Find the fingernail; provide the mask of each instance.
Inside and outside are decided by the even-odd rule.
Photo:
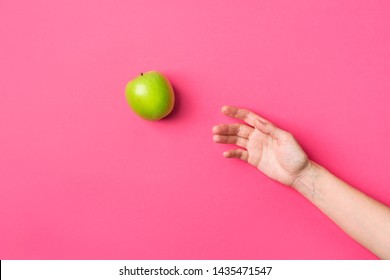
[[[227,112],[228,108],[228,106],[224,105],[221,109],[221,110],[223,113]]]

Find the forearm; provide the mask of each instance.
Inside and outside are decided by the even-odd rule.
[[[354,239],[379,257],[385,259],[390,259],[390,208],[373,199],[353,188],[317,164],[311,161],[311,167],[295,181],[293,187],[315,205],[338,225],[342,229]]]

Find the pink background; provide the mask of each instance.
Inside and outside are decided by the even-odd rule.
[[[24,1],[2,0],[0,6],[0,259],[313,259],[376,259],[373,255],[346,235],[298,193],[271,180],[241,161],[224,159],[221,153],[229,147],[212,143],[211,128],[214,124],[234,121],[220,114],[220,106],[227,104],[250,108],[294,134],[311,158],[366,193],[390,205],[389,170],[390,148],[390,5],[388,1],[92,1]],[[126,104],[124,90],[126,83],[142,71],[158,70],[166,74],[176,90],[178,102],[172,117],[158,122],[148,122],[137,117]]]

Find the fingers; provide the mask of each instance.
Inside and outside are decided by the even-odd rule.
[[[254,129],[246,125],[242,124],[239,124],[235,123],[237,124],[225,124],[217,125],[212,128],[212,132],[215,134],[220,135],[236,135],[247,139]]]
[[[222,124],[213,127],[212,130],[214,134],[213,138],[214,142],[218,143],[229,144],[235,144],[241,147],[246,148],[248,140],[249,135],[254,129],[246,125],[242,124]]]
[[[269,135],[273,138],[276,139],[280,139],[282,136],[284,131],[278,128],[274,125],[273,124],[268,122],[264,122],[258,119],[256,119],[254,123],[255,128],[257,129],[264,134]]]
[[[248,139],[234,135],[214,135],[213,137],[213,141],[217,143],[230,144],[235,144],[241,147],[246,148],[248,140]]]
[[[247,162],[249,157],[248,151],[240,149],[236,149],[236,150],[225,151],[223,154],[224,157],[229,158],[238,158]]]
[[[222,110],[222,113],[228,116],[242,120],[249,124],[249,125],[254,126],[254,123],[256,119],[260,119],[264,122],[268,122],[268,121],[256,114],[246,109],[241,109],[231,106],[223,106],[221,112]]]
[[[231,106],[223,106],[222,111],[225,115],[239,119],[244,121],[250,125],[254,127],[264,134],[268,135],[275,139],[278,139],[284,136],[283,135],[284,131],[280,129],[274,125],[270,122],[256,114],[246,109],[241,109]],[[226,128],[220,128],[220,130],[226,131]],[[231,130],[234,128],[230,128]]]

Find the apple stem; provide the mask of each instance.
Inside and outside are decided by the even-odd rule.
[[[143,76],[143,73],[141,71],[141,76]]]

